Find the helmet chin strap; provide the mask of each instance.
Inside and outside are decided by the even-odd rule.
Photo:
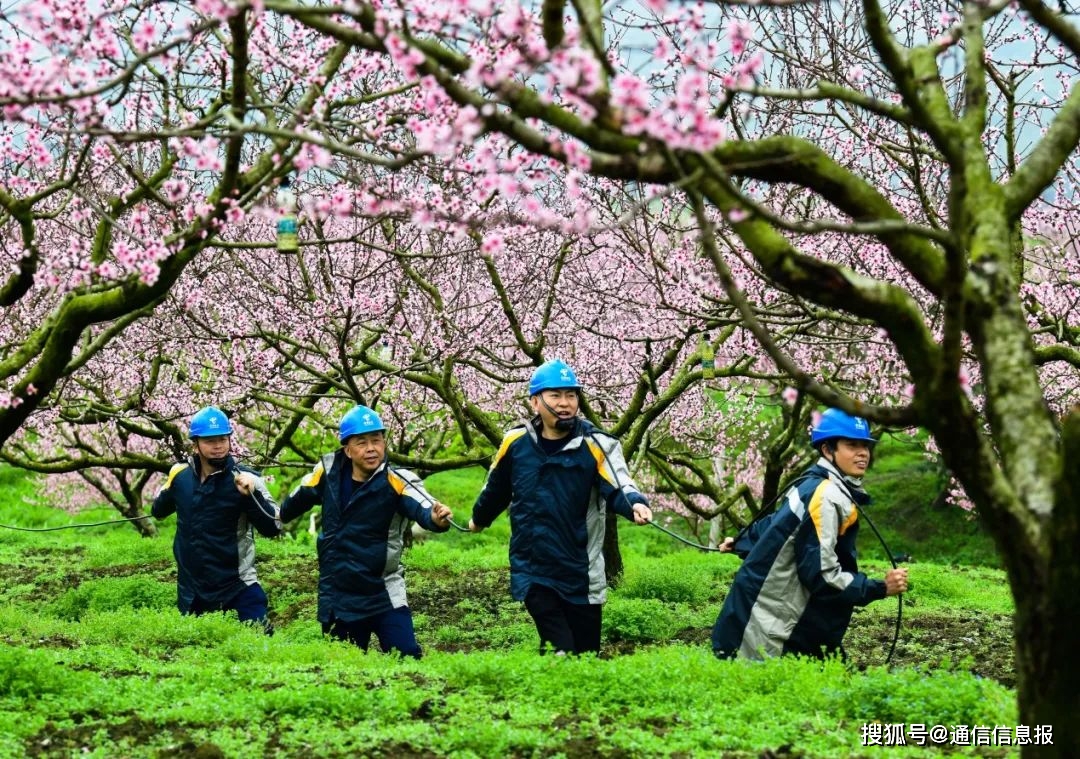
[[[229,448],[224,456],[216,457],[203,456],[197,448],[197,452],[213,469],[218,470],[224,469],[231,454],[231,439],[230,442]]]
[[[570,431],[574,429],[576,422],[576,416],[567,418],[560,417],[556,411],[547,403],[542,394],[538,394],[539,401],[555,418],[555,428],[559,431]]]

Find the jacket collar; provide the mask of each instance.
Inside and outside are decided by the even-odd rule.
[[[593,428],[591,424],[580,417],[575,417],[575,428],[569,433],[566,444],[561,450],[573,449],[582,445],[585,437],[591,432]],[[540,432],[542,428],[542,422],[538,414],[528,421],[522,422],[518,425],[524,427],[534,442],[539,445]]]
[[[208,476],[208,478],[221,473],[233,471],[237,469],[237,462],[231,454],[227,456],[225,464],[222,469],[212,471]],[[192,471],[197,478],[201,478],[201,463],[197,454],[192,454],[189,463]]]
[[[351,461],[345,454],[343,449],[340,448],[332,453],[325,454],[322,458],[323,467],[328,477],[333,477],[340,476],[341,467],[351,467]],[[369,482],[380,473],[388,468],[388,456],[386,454],[379,466],[372,473],[365,482]]]

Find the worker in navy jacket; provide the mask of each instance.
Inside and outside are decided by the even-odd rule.
[[[542,654],[548,648],[567,654],[600,650],[602,610],[607,588],[602,554],[607,508],[641,525],[652,520],[651,510],[629,475],[619,442],[578,417],[580,386],[572,369],[560,360],[546,362],[535,370],[529,385],[530,402],[536,417],[509,430],[495,455],[484,486],[474,506],[469,528],[476,532],[490,525],[498,515],[509,507],[511,531],[510,549],[511,593],[515,599],[524,602],[538,629]]]
[[[253,527],[265,536],[274,537],[281,533],[276,503],[256,471],[237,464],[230,454],[232,423],[221,410],[211,405],[193,415],[189,431],[194,447],[191,461],[173,466],[165,484],[154,500],[151,513],[157,520],[176,513],[177,524],[173,547],[178,579],[178,607],[182,613],[200,614],[212,611],[236,610],[241,621],[258,623],[269,633],[273,633],[267,618],[267,597],[256,577]]]
[[[343,448],[323,456],[311,472],[283,502],[282,519],[287,522],[322,504],[322,528],[316,544],[319,560],[318,616],[325,633],[367,650],[372,632],[377,636],[381,649],[419,658],[422,652],[416,639],[411,612],[407,602],[402,556],[405,534],[411,519],[429,531],[446,532],[452,511],[431,497],[413,472],[389,467],[386,455],[385,427],[378,415],[368,407],[356,406],[343,416],[338,433]]]
[[[828,409],[812,430],[811,441],[822,457],[787,491],[779,508],[769,517],[753,525],[739,540],[727,539],[721,549],[736,552],[745,559],[725,600],[712,634],[712,645],[717,657],[758,659],[790,653],[818,657],[843,653],[842,642],[855,607],[907,591],[907,568],[890,569],[883,580],[872,579],[858,571],[856,548],[859,508],[871,502],[862,485],[874,441],[866,421],[837,409]]]

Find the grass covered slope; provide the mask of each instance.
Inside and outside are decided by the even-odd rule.
[[[523,608],[508,597],[506,517],[482,535],[452,533],[428,537],[406,553],[410,599],[426,656],[421,662],[405,661],[323,640],[314,616],[317,570],[311,536],[257,543],[260,578],[269,595],[277,634],[268,639],[226,616],[182,617],[175,610],[175,570],[171,555],[172,520],[163,521],[160,539],[143,539],[123,525],[44,533],[0,532],[0,757],[15,756],[571,756],[760,756],[764,752],[812,757],[874,756],[861,744],[862,725],[868,722],[998,726],[1016,724],[1011,678],[1010,601],[1000,570],[916,562],[893,671],[880,667],[891,639],[896,606],[890,599],[858,612],[846,642],[854,666],[787,660],[755,664],[716,661],[707,648],[709,630],[739,562],[735,557],[695,552],[650,527],[619,526],[628,572],[605,609],[604,647],[600,658],[538,657],[536,634]],[[453,505],[460,524],[482,472],[443,474],[428,480],[431,491]],[[6,500],[0,507],[0,524],[62,525],[70,516]],[[861,544],[872,574],[885,571],[870,541]],[[923,755],[926,749],[915,746],[883,749],[891,757]],[[105,510],[80,516],[77,522],[111,518]],[[994,747],[969,752],[1001,757],[1007,751]]]
[[[754,756],[786,746],[796,755],[834,757],[862,755],[861,728],[868,721],[908,722],[912,711],[929,724],[994,724],[1014,722],[1011,693],[995,683],[954,672],[849,673],[841,665],[779,660],[757,665],[715,661],[702,647],[667,646],[611,659],[541,658],[529,651],[432,653],[420,663],[361,653],[345,644],[298,640],[284,634],[269,640],[218,617],[184,621],[159,613],[114,612],[110,620],[90,619],[91,632],[73,648],[5,649],[0,655],[0,751],[6,756],[180,756],[202,750],[204,756],[565,756]],[[2,612],[6,629],[19,621]],[[918,752],[899,749],[889,755],[910,756]]]
[[[874,502],[869,509],[871,517],[894,552],[910,555],[916,561],[1002,568],[991,539],[983,532],[975,514],[944,502],[942,493],[949,481],[937,463],[926,458],[924,445],[919,441],[906,436],[886,436],[876,448],[872,466],[863,481]],[[863,555],[884,555],[868,528],[860,533]]]

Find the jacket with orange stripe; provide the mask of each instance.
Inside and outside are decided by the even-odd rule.
[[[487,527],[508,507],[511,529],[510,549],[511,591],[514,598],[523,601],[532,584],[547,586],[571,603],[598,604],[606,601],[606,583],[602,551],[606,508],[632,520],[634,503],[649,503],[635,485],[626,466],[619,441],[580,418],[566,445],[549,456],[538,443],[537,419],[530,423],[522,423],[507,431],[493,461],[484,486],[473,508],[472,521],[480,527]]]
[[[824,652],[838,652],[855,608],[886,597],[885,582],[872,579],[857,570],[856,538],[858,530],[858,507],[871,502],[858,480],[844,476],[825,458],[820,458],[788,492],[776,512],[758,525],[734,549],[746,558],[735,578],[713,630],[712,641],[715,654],[725,657],[739,656],[751,659],[793,653],[820,656]]]
[[[401,561],[405,534],[411,519],[428,531],[444,532],[449,528],[436,525],[431,518],[431,506],[434,502],[414,473],[400,469],[390,469],[386,461],[362,483],[355,483],[348,503],[341,503],[341,481],[343,468],[353,466],[342,450],[323,456],[313,470],[287,497],[282,506],[282,521],[289,521],[305,513],[318,504],[322,504],[322,528],[316,542],[319,564],[318,620],[327,624],[335,619],[345,622],[356,621],[407,606],[403,568]]]
[[[281,522],[268,515],[276,513],[276,504],[265,484],[256,471],[237,463],[230,455],[223,470],[216,471],[200,482],[198,475],[199,461],[193,457],[191,461],[173,466],[167,481],[154,500],[151,513],[157,520],[176,513],[177,523],[173,546],[178,578],[178,607],[183,613],[190,610],[196,597],[211,605],[226,604],[256,581],[253,525],[263,536],[274,537],[281,533]],[[236,489],[233,474],[236,470],[256,475],[256,486],[252,496],[243,495]]]

